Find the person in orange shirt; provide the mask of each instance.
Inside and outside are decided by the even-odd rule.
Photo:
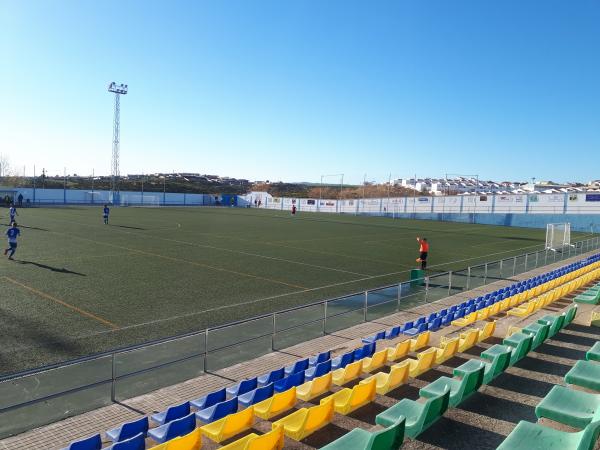
[[[425,271],[427,264],[427,258],[429,250],[429,243],[428,243],[426,238],[422,238],[418,237],[416,238],[420,245],[419,252],[420,250],[420,255],[418,259],[416,261],[421,263],[421,269]]]

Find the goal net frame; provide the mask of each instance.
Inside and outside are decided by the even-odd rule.
[[[121,194],[120,199],[120,206],[126,206],[149,207],[158,207],[162,206],[161,199],[162,195],[154,194]]]
[[[573,246],[571,243],[571,236],[570,223],[548,223],[546,229],[546,238],[545,249],[553,251],[561,250],[566,247]]]

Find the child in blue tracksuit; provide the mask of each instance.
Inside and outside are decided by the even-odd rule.
[[[4,255],[6,255],[10,252],[8,259],[12,260],[17,248],[17,239],[20,234],[20,231],[15,221],[13,221],[11,227],[5,233],[8,239],[9,248],[4,250]]]
[[[108,224],[109,216],[110,211],[108,206],[105,203],[103,210],[103,216],[104,224]]]
[[[11,204],[9,211],[10,219],[9,224],[12,224],[14,221],[15,223],[15,218],[18,214],[15,206],[13,205],[15,204]]]

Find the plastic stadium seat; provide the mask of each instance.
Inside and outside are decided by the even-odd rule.
[[[409,321],[405,323],[401,326],[401,328],[400,332],[402,333],[406,330],[414,327],[414,325],[413,321]]]
[[[385,339],[391,339],[395,338],[400,335],[401,330],[401,326],[396,326],[390,329],[391,330],[386,331],[385,335]]]
[[[258,381],[256,377],[244,380],[237,384],[233,386],[226,388],[226,392],[228,396],[233,397],[244,394],[253,390],[258,387]]]
[[[453,319],[454,321],[454,314],[456,313],[448,313],[447,315],[442,318],[441,325],[444,326],[452,322]]]
[[[410,351],[415,351],[419,350],[428,345],[431,333],[430,331],[427,331],[420,334],[414,339],[411,339],[407,342],[410,342]]]
[[[421,352],[416,355],[418,359],[407,359],[409,362],[409,376],[414,378],[420,375],[432,367],[436,356],[437,348],[434,347],[427,350]]]
[[[454,370],[454,375],[460,377],[460,379],[455,378],[451,378],[444,376],[440,377],[420,390],[420,396],[427,398],[434,398],[443,394],[448,386],[450,389],[449,406],[454,407],[458,406],[464,400],[477,391],[482,384],[484,373],[484,364],[480,360],[475,362],[479,364],[471,364],[466,368],[466,363]]]
[[[229,415],[219,420],[203,426],[200,429],[202,434],[215,442],[219,443],[227,439],[251,428],[254,423],[254,411],[252,405],[242,411]]]
[[[379,340],[385,339],[385,334],[386,334],[385,330],[384,330],[366,338],[361,339],[363,343],[368,344],[375,342]]]
[[[277,427],[271,431],[262,435],[258,435],[254,433],[249,434],[238,440],[228,445],[221,447],[220,450],[279,450],[283,449],[284,443],[284,435],[282,427]]]
[[[338,369],[332,372],[333,377],[332,378],[333,383],[339,386],[343,385],[359,377],[362,371],[362,360],[358,360],[342,369]]]
[[[600,301],[600,292],[589,292],[587,291],[574,297],[573,301],[580,303],[592,304],[597,305]]]
[[[522,333],[516,333],[508,337],[503,340],[503,344],[512,347],[511,352],[510,366],[512,366],[525,357],[530,350],[533,339],[531,335],[529,335]]]
[[[274,392],[283,392],[293,387],[296,387],[304,383],[305,379],[305,372],[301,371],[293,374],[274,383]]]
[[[383,372],[379,372],[365,379],[360,381],[360,383],[367,383],[372,379],[376,379],[376,392],[379,394],[384,395],[405,383],[408,381],[410,361],[404,361],[392,366],[389,373]]]
[[[450,339],[440,343],[441,348],[431,347],[436,350],[435,355],[434,364],[441,364],[454,356],[457,352],[459,344],[459,337]]]
[[[600,391],[600,364],[592,361],[577,361],[576,363],[565,376],[565,381],[570,384],[572,384],[596,391]]]
[[[196,412],[197,419],[204,423],[210,423],[214,421],[218,420],[224,417],[229,414],[236,412],[238,408],[238,397],[233,398],[228,400],[217,404],[205,409]]]
[[[105,450],[145,450],[145,435],[142,433],[140,433],[135,436],[128,439],[123,440],[103,449]]]
[[[167,450],[167,448],[169,444],[169,442],[165,442],[167,443],[160,444],[149,448],[151,449],[149,450]],[[176,438],[170,441],[171,442],[175,440],[179,438]]]
[[[600,419],[587,426],[584,430],[572,433],[572,432],[561,431],[538,424],[525,421],[520,421],[518,424],[497,449],[498,450],[576,450],[591,450],[594,446],[595,440],[600,429]]]
[[[151,420],[159,425],[162,425],[173,420],[181,418],[186,416],[190,414],[190,402],[184,402],[184,403],[170,407],[165,411],[151,415]]]
[[[441,327],[441,323],[442,319],[440,318],[435,318],[435,319],[427,324],[427,329],[431,331],[436,331]]]
[[[306,370],[309,366],[309,362],[308,358],[305,359],[297,361],[293,364],[290,366],[286,366],[285,368],[285,372],[286,376]]]
[[[535,322],[524,327],[522,331],[526,333],[533,334],[533,338],[531,348],[535,349],[541,345],[545,340],[548,336],[550,326],[546,324],[542,324]]]
[[[490,322],[486,322],[483,328],[480,332],[478,336],[478,342],[481,342],[485,340],[494,334],[496,326],[496,321],[492,321]]]
[[[561,330],[564,323],[565,318],[565,314],[561,314],[556,316],[554,315],[547,315],[539,319],[538,318],[538,323],[544,324],[548,324],[550,326],[549,330],[548,337],[552,338],[555,335]]]
[[[148,431],[148,436],[158,443],[162,443],[174,438],[185,435],[193,431],[196,427],[196,417],[193,412],[185,417],[168,422],[163,425]]]
[[[450,323],[455,326],[462,327],[470,325],[476,321],[477,319],[477,312],[474,312],[467,314],[466,311],[464,317],[455,320]]]
[[[556,385],[536,407],[535,411],[538,418],[547,418],[575,428],[585,428],[597,416],[596,420],[600,420],[600,394],[595,394],[577,390],[570,389],[560,385]]]
[[[316,397],[317,397],[330,390],[332,383],[332,372],[325,375],[314,379],[297,387],[296,392],[297,398],[307,402]]]
[[[457,352],[463,352],[471,348],[477,343],[479,335],[479,329],[475,329],[469,330],[460,334],[460,338],[459,340]]]
[[[190,402],[191,406],[192,406],[199,410],[202,410],[224,401],[227,399],[226,390],[224,387],[223,389],[216,391],[212,392],[205,396]]]
[[[267,374],[258,377],[257,380],[259,386],[264,386],[279,380],[285,377],[285,371],[283,367],[282,368],[274,370]]]
[[[400,342],[394,347],[389,347],[386,349],[388,353],[388,361],[395,361],[402,358],[406,356],[410,350],[411,340],[407,340]]]
[[[238,396],[238,401],[239,407],[248,407],[254,404],[262,401],[272,396],[274,392],[274,383],[261,387],[242,395]]]
[[[403,399],[395,405],[389,408],[376,416],[376,424],[389,427],[398,421],[402,416],[406,418],[405,427],[405,432],[408,437],[415,438],[439,419],[444,414],[448,407],[449,400],[450,388],[446,387],[442,395],[427,399],[426,402],[422,403],[408,399]]]
[[[333,417],[334,411],[334,405],[332,401],[323,402],[316,406],[308,408],[302,408],[287,416],[273,423],[273,429],[280,426],[283,427],[285,435],[294,440],[299,441],[330,423]]]
[[[322,450],[348,450],[352,449],[371,450],[394,450],[400,448],[404,439],[405,417],[400,417],[393,425],[383,430],[371,432],[358,428],[356,428],[324,447],[321,447]]]
[[[384,349],[374,353],[372,357],[366,357],[362,359],[363,364],[362,369],[363,373],[368,373],[381,367],[385,365],[387,361],[387,349]]]
[[[586,359],[592,361],[599,361],[600,363],[600,341],[597,341],[586,353]]]
[[[417,325],[413,328],[405,330],[404,329],[404,334],[411,336],[414,336],[420,333],[427,331],[427,323],[422,323],[418,325]]]
[[[131,438],[141,433],[146,436],[149,428],[149,424],[148,417],[143,417],[135,421],[125,423],[116,428],[106,431],[106,434],[109,440],[113,442],[117,442]]]
[[[351,389],[345,388],[321,400],[322,404],[333,400],[335,413],[336,412],[343,415],[351,414],[350,413],[371,402],[375,398],[376,392],[376,379],[371,379],[370,381],[357,384]]]
[[[578,306],[575,302],[566,312],[565,317],[565,319],[563,324],[563,328],[567,326],[572,322],[576,315]]]
[[[292,388],[284,392],[276,394],[254,405],[254,414],[263,419],[268,420],[294,407],[297,399],[297,394],[296,387],[292,387]]]
[[[488,384],[495,378],[509,367],[512,352],[511,347],[497,344],[481,353],[481,357],[488,360],[485,364],[483,383]]]
[[[101,449],[102,443],[100,434],[97,434],[84,439],[72,442],[69,446],[61,450],[97,450]]]
[[[376,347],[376,343],[374,342],[372,343],[366,344],[361,347],[354,350],[354,361],[365,358],[366,357],[370,357],[375,353]]]
[[[304,372],[305,376],[305,382],[321,376],[331,371],[331,360],[327,360],[327,361],[320,363],[315,366],[308,369]]]
[[[327,351],[319,354],[313,357],[309,357],[309,366],[312,367],[331,359],[331,351]]]
[[[351,351],[350,352],[343,354],[340,356],[332,359],[332,370],[337,369],[343,368],[354,361],[354,353],[355,352]]]
[[[166,450],[197,450],[201,448],[202,442],[201,436],[201,432],[200,428],[197,428],[193,431],[183,436],[175,438],[171,440],[166,443]]]

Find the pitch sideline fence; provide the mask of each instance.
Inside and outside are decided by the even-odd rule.
[[[462,292],[513,276],[600,248],[600,237],[596,236],[579,242],[561,252],[542,250],[430,276],[423,279],[403,282],[283,310],[200,331],[147,343],[7,376],[0,379],[0,438],[4,438],[24,431],[136,396],[245,361],[359,324],[423,304],[437,301]]]

